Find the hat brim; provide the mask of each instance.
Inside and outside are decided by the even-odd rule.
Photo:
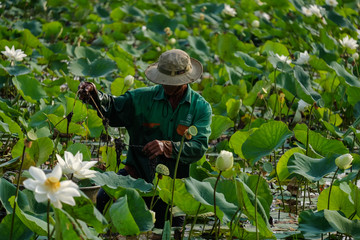
[[[195,81],[200,78],[203,72],[203,68],[201,63],[197,60],[193,58],[190,58],[191,63],[192,67],[189,71],[179,75],[175,75],[173,76],[162,73],[158,70],[158,62],[152,64],[145,70],[145,74],[148,79],[149,80],[154,83],[158,84],[167,85],[178,86],[194,82]]]

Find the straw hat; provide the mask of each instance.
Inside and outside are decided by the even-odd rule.
[[[173,49],[165,52],[160,55],[158,62],[152,64],[145,70],[145,74],[149,80],[157,84],[170,85],[176,86],[190,83],[195,81],[201,77],[203,70],[202,64],[197,60],[192,58],[185,52],[181,50],[177,49]]]

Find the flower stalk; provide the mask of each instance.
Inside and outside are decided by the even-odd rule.
[[[20,182],[23,165],[25,153],[26,148],[28,144],[28,140],[25,140],[25,141],[22,154],[21,161],[19,169],[18,177],[16,185],[15,199],[14,203],[13,212],[11,223],[10,236],[10,240],[14,239],[13,238],[14,218],[15,219],[17,203],[17,199],[19,191]]]

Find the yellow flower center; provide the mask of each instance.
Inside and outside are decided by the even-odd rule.
[[[60,181],[55,177],[50,177],[46,179],[45,183],[44,183],[46,187],[50,189],[51,191],[56,192],[60,187]]]

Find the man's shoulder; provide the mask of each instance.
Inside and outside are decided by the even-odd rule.
[[[160,86],[157,85],[153,86],[143,87],[131,90],[128,92],[133,96],[142,96],[144,97],[149,96],[149,97],[153,96],[159,91],[159,87]]]

